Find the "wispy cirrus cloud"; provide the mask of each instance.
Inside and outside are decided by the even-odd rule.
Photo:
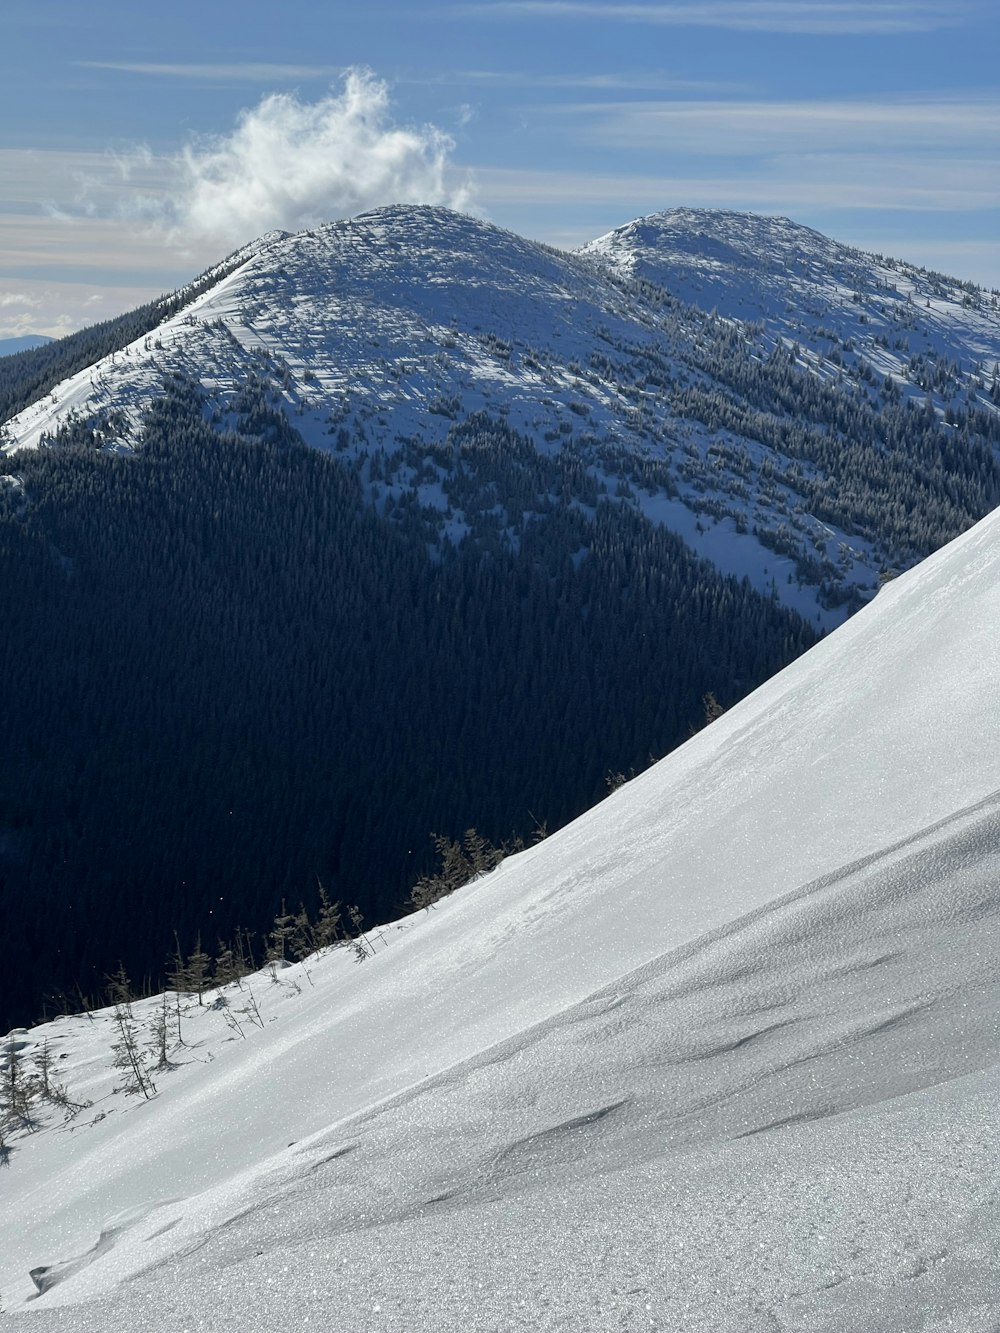
[[[257,84],[271,82],[284,82],[322,78],[331,79],[343,73],[343,66],[240,62],[222,63],[160,63],[97,61],[77,61],[77,67],[130,73],[149,76],[205,81]]]
[[[922,160],[918,180],[891,158],[875,155],[813,159],[798,156],[782,159],[765,173],[679,174],[600,174],[479,167],[476,174],[478,196],[486,209],[523,205],[588,208],[607,206],[639,214],[676,204],[758,210],[768,213],[817,209],[907,212],[947,212],[1000,209],[1000,166],[983,160],[962,165],[934,159]],[[591,239],[588,227],[582,228],[581,239]]]
[[[672,151],[728,156],[806,150],[814,152],[879,147],[900,152],[917,149],[974,147],[1000,138],[1000,101],[937,98],[887,100],[843,99],[780,101],[715,100],[607,101],[564,104],[545,108],[547,114],[581,118],[580,137],[619,148],[668,148]]]
[[[118,218],[66,216],[42,210],[39,216],[29,216],[0,212],[0,282],[16,279],[99,280],[106,285],[133,285],[145,280],[148,289],[165,270],[163,236],[124,225]],[[174,262],[170,267],[179,280],[190,276],[191,264],[171,255]],[[206,262],[219,257],[214,249],[205,252]]]
[[[60,336],[86,324],[116,315],[191,277],[190,260],[165,272],[163,238],[138,232],[113,219],[78,217],[69,222],[59,217],[0,211],[0,338],[36,333]],[[0,153],[0,197],[3,197],[4,155]],[[205,256],[205,263],[217,257],[213,252]]]
[[[471,69],[449,75],[446,82],[500,88],[608,91],[652,91],[710,95],[746,94],[752,86],[744,82],[690,79],[655,71],[599,72],[587,73],[496,71]]]
[[[946,5],[920,0],[803,0],[708,0],[704,3],[619,3],[613,0],[497,0],[488,4],[459,4],[452,10],[464,16],[483,19],[524,18],[599,20],[669,26],[724,28],[736,30],[811,35],[889,35],[910,32],[925,32],[964,23],[967,13],[965,5],[957,2]]]
[[[112,317],[149,299],[151,292],[148,284],[136,287],[118,286],[95,291],[95,282],[68,282],[37,280],[22,280],[23,292],[4,293],[9,299],[0,298],[0,339],[36,334],[60,337],[85,325]]]

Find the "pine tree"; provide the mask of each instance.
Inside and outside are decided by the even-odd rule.
[[[31,1109],[31,1091],[29,1081],[25,1076],[21,1052],[13,1034],[9,1034],[2,1051],[4,1062],[0,1087],[0,1123],[10,1128],[32,1129],[34,1124]]]
[[[473,876],[485,873],[494,867],[502,855],[490,842],[474,828],[469,828],[464,835],[464,850],[466,859]]]
[[[157,1070],[169,1069],[174,1067],[169,1058],[170,1011],[167,993],[163,992],[161,999],[161,1003],[154,1016],[152,1026],[152,1037],[149,1048],[155,1062],[153,1067]]]
[[[35,1049],[33,1063],[33,1080],[40,1096],[47,1100],[52,1100],[54,1092],[56,1086],[52,1077],[52,1057],[48,1039],[44,1038],[40,1045]]]
[[[177,933],[174,933],[175,945],[175,951],[168,960],[166,978],[168,987],[178,995],[191,991],[190,979],[185,961],[181,950]]]
[[[216,986],[225,987],[238,978],[240,974],[238,961],[231,946],[219,939],[217,953],[214,966],[214,978]]]
[[[73,1118],[79,1111],[92,1104],[90,1101],[78,1102],[72,1099],[66,1087],[54,1077],[51,1049],[46,1037],[34,1053],[31,1081],[32,1093],[50,1103],[63,1109],[67,1119]]]
[[[219,941],[220,953],[219,960],[232,960],[230,980],[243,990],[242,979],[254,969],[254,961],[250,941],[250,932],[246,932],[237,924],[231,945],[224,945],[223,941]],[[219,963],[217,963],[217,982]]]
[[[300,962],[310,956],[315,950],[315,931],[304,904],[300,903],[299,910],[292,920],[292,927],[288,942],[288,950],[293,960]]]
[[[242,930],[237,926],[235,942],[237,957],[244,976],[255,971],[257,967],[253,944],[253,938],[256,933],[248,929]]]
[[[707,726],[716,720],[726,711],[723,705],[719,703],[713,691],[709,691],[703,696],[704,724]]]
[[[186,965],[180,948],[178,935],[175,931],[175,951],[168,961],[167,984],[174,996],[173,1006],[177,1045],[183,1046],[182,1023],[183,1010],[182,1005],[182,994],[189,992],[189,978]]]
[[[348,914],[354,928],[357,933],[351,942],[355,955],[356,961],[360,962],[366,960],[369,956],[374,954],[374,948],[366,936],[363,929],[363,916],[359,908],[355,905],[348,908]]]
[[[268,938],[267,961],[273,964],[279,961],[286,961],[289,943],[294,933],[294,918],[287,912],[285,901],[282,898],[280,910],[275,916]]]
[[[329,949],[338,943],[341,935],[341,905],[339,901],[332,902],[328,892],[322,882],[318,882],[318,889],[320,906],[313,934],[316,950]]]
[[[114,1089],[129,1095],[141,1095],[148,1100],[156,1094],[156,1088],[147,1068],[143,1051],[139,1041],[137,1028],[130,1011],[124,1003],[115,1003],[114,1008],[114,1019],[119,1037],[112,1045],[114,1067],[122,1073],[123,1081]]]
[[[122,1006],[131,1019],[132,1013],[132,1003],[135,997],[131,983],[123,964],[119,962],[119,967],[115,973],[107,977],[107,989],[109,998],[114,1006]]]
[[[208,954],[202,949],[200,932],[196,938],[195,950],[189,955],[186,961],[186,972],[189,990],[197,995],[199,1007],[204,1004],[203,995],[211,986],[211,960]]]

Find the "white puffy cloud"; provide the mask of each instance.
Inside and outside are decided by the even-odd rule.
[[[392,121],[388,86],[369,71],[353,69],[345,75],[342,89],[314,102],[302,102],[293,94],[274,93],[241,114],[233,133],[190,144],[176,161],[178,179],[171,198],[160,209],[176,243],[197,243],[207,241],[235,246],[276,227],[293,231],[390,203],[446,204],[458,208],[468,205],[468,187],[450,182],[449,161],[453,141],[433,126],[401,127]]]

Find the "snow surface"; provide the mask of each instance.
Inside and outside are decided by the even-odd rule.
[[[848,341],[875,363],[880,374],[891,373],[905,383],[908,357],[921,351],[986,361],[990,372],[1000,352],[1000,322],[994,293],[899,260],[856,250],[788,219],[710,209],[678,208],[633,221],[584,246],[579,253],[598,257],[621,272],[661,284],[687,302],[730,319],[762,322],[772,333],[806,347]],[[879,336],[890,335],[890,346],[881,346]]]
[[[364,964],[344,949],[250,982],[264,1026],[246,1017],[249,989],[224,993],[242,1038],[215,1006],[187,1011],[184,1046],[148,1103],[113,1092],[111,1014],[65,1018],[13,1037],[27,1055],[46,1038],[72,1096],[93,1102],[74,1119],[19,1136],[0,1180],[0,1290],[11,1331],[228,1330],[668,1330],[672,1333],[994,1333],[999,1324],[1000,795],[995,764],[1000,723],[1000,513],[886,587],[868,608],[684,746],[571,825],[425,913],[381,929]]]

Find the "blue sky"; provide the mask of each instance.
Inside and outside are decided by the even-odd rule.
[[[245,240],[276,226],[291,230],[400,199],[465,207],[530,237],[565,246],[578,245],[636,216],[678,205],[713,206],[784,214],[835,237],[1000,288],[1000,9],[995,0],[635,0],[458,0],[424,5],[371,0],[365,4],[195,0],[152,6],[108,0],[4,0],[0,35],[0,335],[68,332],[174,287]]]

